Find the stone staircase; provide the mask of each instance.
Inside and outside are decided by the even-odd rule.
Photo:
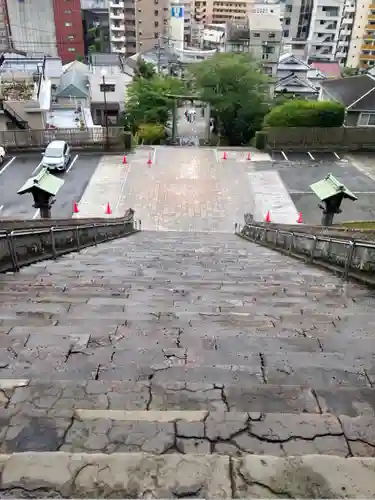
[[[67,255],[55,261],[45,261],[22,269],[18,274],[0,274],[0,384],[1,426],[0,491],[14,497],[31,488],[40,497],[55,494],[70,496],[173,497],[344,497],[375,496],[375,452],[375,337],[374,294],[368,289],[352,283],[344,284],[339,278],[228,234],[208,233],[154,232],[149,231]]]

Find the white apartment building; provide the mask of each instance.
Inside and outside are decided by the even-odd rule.
[[[336,48],[335,57],[338,62],[344,66],[346,65],[347,61],[353,33],[355,30],[358,23],[355,19],[356,15],[356,8],[357,0],[346,0],[344,6],[343,13],[339,30]],[[362,36],[364,30],[364,25],[361,33]],[[358,9],[362,9],[360,5],[358,5]]]
[[[330,61],[335,59],[336,49],[336,45],[340,35],[341,22],[345,4],[345,0],[317,0],[314,3],[311,17],[309,33],[307,41],[307,46],[306,57],[314,57]]]

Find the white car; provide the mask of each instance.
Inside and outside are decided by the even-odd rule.
[[[71,155],[71,151],[69,145],[65,141],[59,140],[53,140],[47,147],[43,154],[42,167],[48,168],[48,170],[53,171],[65,171],[69,163]]]
[[[2,164],[4,162],[6,153],[5,148],[2,146],[0,146],[0,164]]]

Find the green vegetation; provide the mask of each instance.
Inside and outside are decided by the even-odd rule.
[[[345,107],[336,102],[326,101],[315,101],[293,100],[276,107],[271,110],[264,120],[264,125],[270,127],[341,127],[343,123],[345,115]]]
[[[154,68],[149,64],[139,59],[132,83],[128,86],[125,100],[124,127],[135,135],[140,139],[140,131],[143,136],[143,140],[146,144],[146,140],[159,141],[165,136],[165,129],[170,119],[174,104],[173,100],[167,96],[170,94],[179,94],[183,93],[184,87],[182,82],[178,79],[173,77],[160,75],[156,74]],[[153,127],[147,127],[147,125],[157,125]],[[163,135],[160,134],[160,130],[163,130]]]
[[[130,131],[145,143],[156,143],[162,139],[161,130],[165,131],[172,117],[172,112],[175,105],[173,95],[195,95],[199,100],[210,104],[213,132],[219,143],[231,146],[237,146],[251,143],[263,150],[267,145],[267,131],[262,131],[262,127],[342,127],[345,111],[343,106],[336,102],[326,101],[306,101],[287,94],[270,98],[269,77],[265,75],[261,66],[249,53],[218,53],[210,59],[189,66],[184,80],[169,75],[157,74],[153,65],[139,58],[137,64],[133,81],[127,89],[124,119],[125,129]]]
[[[137,135],[138,143],[141,144],[153,145],[154,144],[160,144],[160,142],[165,136],[165,128],[163,125],[156,123],[147,123],[143,124],[140,124],[138,128]]]
[[[257,61],[249,54],[220,53],[208,60],[192,65],[189,69],[195,82],[195,88],[202,101],[209,103],[215,111],[214,117],[216,131],[225,138],[228,145],[236,145],[247,144],[261,126],[265,114],[268,110],[269,94],[268,77],[263,74]]]
[[[366,231],[366,230],[370,231],[375,230],[375,221],[347,221],[349,222],[344,222],[340,223],[340,227],[343,227],[355,230],[355,229],[362,230]]]

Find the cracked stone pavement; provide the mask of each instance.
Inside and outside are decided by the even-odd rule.
[[[92,496],[209,497],[375,497],[375,388],[373,291],[355,284],[343,284],[339,278],[228,234],[160,232],[146,231],[127,238],[25,268],[18,274],[0,275],[0,441],[1,495],[20,498],[31,489],[34,496]],[[154,470],[141,480],[141,471]],[[178,471],[184,466],[189,472],[184,475]]]

